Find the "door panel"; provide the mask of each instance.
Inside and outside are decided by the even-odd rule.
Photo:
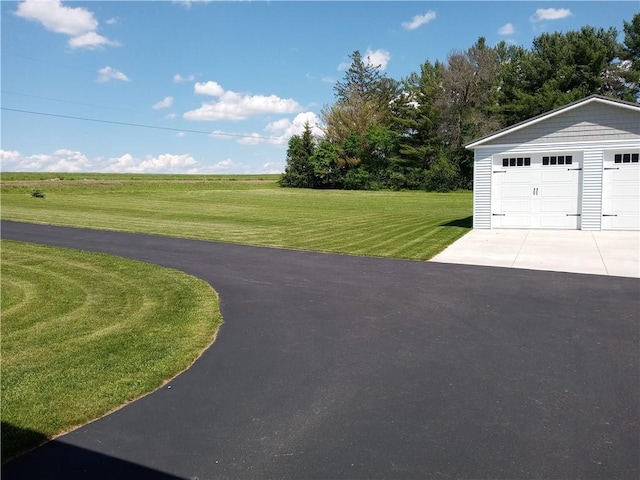
[[[619,152],[611,151],[605,153],[605,159],[603,175],[602,230],[640,230],[640,166],[637,152]]]
[[[581,156],[575,154],[570,157],[552,157],[557,162],[559,158],[572,158],[571,164],[550,165],[548,160],[543,166],[543,155],[531,156],[527,166],[504,166],[503,160],[506,156],[494,156],[494,162],[492,188],[492,228],[547,228],[576,229],[580,228],[580,188],[582,179]]]

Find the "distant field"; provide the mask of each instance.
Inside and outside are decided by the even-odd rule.
[[[194,175],[65,174],[57,173],[3,173],[1,177],[1,219],[143,233],[277,247],[352,254],[427,260],[468,231],[471,226],[472,192],[441,193],[380,191],[376,192],[296,189],[284,189],[277,186],[278,175]],[[33,198],[30,193],[35,189],[41,191],[46,198]]]

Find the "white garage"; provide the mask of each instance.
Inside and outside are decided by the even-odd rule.
[[[466,146],[474,151],[474,228],[487,229],[513,228],[520,229],[640,230],[640,105],[599,96],[592,96],[492,134]]]

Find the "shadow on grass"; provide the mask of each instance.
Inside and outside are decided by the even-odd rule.
[[[468,228],[472,228],[473,222],[473,216],[468,216],[468,217],[451,221],[440,225],[440,226],[445,227],[455,227]]]
[[[1,476],[2,480],[23,479],[56,479],[74,480],[78,479],[107,480],[119,479],[154,480],[179,480],[179,477],[156,470],[124,460],[64,443],[59,439],[51,441],[33,450],[14,458],[9,458],[31,446],[40,444],[46,440],[45,436],[40,433],[14,426],[6,422],[2,422],[2,459]],[[7,438],[14,442],[7,448],[4,443]]]
[[[44,434],[32,430],[21,428],[4,421],[1,421],[1,441],[0,443],[2,464],[14,457],[45,442],[47,438]]]

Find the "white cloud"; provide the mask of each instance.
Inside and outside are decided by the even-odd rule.
[[[74,48],[84,48],[93,49],[105,46],[115,46],[119,44],[100,35],[96,32],[99,25],[92,12],[82,7],[69,7],[62,5],[61,0],[25,0],[19,4],[15,14],[20,17],[41,23],[47,30],[69,36],[69,47]]]
[[[224,139],[228,140],[235,139],[237,143],[247,145],[268,144],[276,146],[286,145],[290,138],[294,135],[300,135],[304,130],[305,123],[309,122],[313,135],[320,138],[324,135],[319,126],[320,120],[318,116],[313,112],[304,112],[296,115],[294,119],[284,118],[268,123],[264,130],[265,133],[258,133],[232,134],[219,130],[213,131],[209,136],[213,138]]]
[[[261,173],[268,174],[276,174],[283,173],[285,169],[285,165],[284,162],[267,162],[263,164]]]
[[[337,68],[338,71],[342,71],[346,70],[350,67],[351,63],[351,61],[344,61],[340,63]]]
[[[99,157],[91,161],[81,152],[68,149],[60,149],[50,154],[36,154],[26,156],[17,151],[0,150],[0,171],[5,172],[91,172],[114,173],[169,173],[182,174],[253,173],[278,173],[284,170],[284,165],[277,171],[277,163],[273,162],[255,166],[237,163],[231,159],[226,159],[213,164],[196,160],[191,154],[173,154],[167,153],[155,156],[150,155],[143,159],[138,158],[129,153],[116,157],[107,158]]]
[[[112,158],[107,162],[109,162],[108,166],[102,169],[102,172],[111,173],[135,173],[130,170],[135,169],[136,161],[132,155],[128,153],[126,153],[119,157]]]
[[[368,49],[364,55],[366,63],[375,67],[380,66],[380,70],[385,70],[389,61],[391,57],[390,53],[384,50],[377,50],[373,51]]]
[[[239,138],[237,142],[240,144],[247,145],[256,145],[261,143],[265,140],[264,136],[261,135],[257,133],[251,133],[249,134],[243,135],[243,136]]]
[[[129,81],[129,78],[122,72],[117,70],[109,66],[107,66],[99,70],[99,75],[97,81],[101,83],[104,83],[112,80]]]
[[[169,96],[167,96],[162,100],[156,103],[151,107],[154,109],[162,109],[171,107],[173,104],[173,97]]]
[[[119,157],[110,158],[104,166],[99,171],[106,173],[188,173],[189,169],[197,166],[198,162],[189,154],[163,154],[156,156],[148,156],[145,160],[141,160],[132,156],[131,154],[127,153]]]
[[[550,20],[555,20],[565,18],[572,15],[570,9],[564,8],[557,9],[553,8],[548,8],[546,9],[537,9],[535,15],[531,17],[531,21],[535,22],[539,21]]]
[[[513,25],[514,24],[508,23],[498,29],[498,33],[501,35],[511,35],[515,33],[515,29]]]
[[[305,123],[309,123],[313,135],[317,137],[322,137],[323,133],[319,126],[320,120],[314,112],[304,112],[296,115],[292,121],[286,118],[271,122],[265,127],[265,131],[269,133],[269,138],[263,140],[274,145],[285,145],[293,135],[301,135],[304,130]]]
[[[215,81],[208,81],[205,83],[201,83],[199,82],[195,84],[194,89],[194,93],[202,95],[205,95],[219,97],[224,93],[224,89]]]
[[[369,48],[362,57],[362,59],[365,64],[375,66],[375,67],[380,66],[381,70],[385,70],[391,57],[390,53],[384,50],[379,49],[374,51]],[[343,71],[348,69],[352,64],[351,60],[347,61],[344,61],[339,64],[337,68],[338,71]],[[326,77],[321,80],[327,83],[335,83],[335,79],[332,77]]]
[[[59,172],[71,172],[90,171],[93,165],[83,153],[66,149],[60,149],[50,154],[37,154],[25,156],[16,151],[8,151],[0,150],[1,171],[17,171],[21,172],[28,171]]]
[[[118,46],[119,43],[110,40],[98,34],[94,31],[91,31],[79,36],[70,39],[68,43],[73,48],[80,48],[95,49],[99,48],[103,46]]]
[[[205,83],[195,83],[194,93],[218,97],[217,101],[203,103],[200,108],[186,112],[183,116],[186,120],[203,121],[230,120],[244,120],[253,116],[272,114],[280,114],[293,113],[300,110],[301,106],[294,99],[284,99],[274,95],[269,96],[240,94],[232,91],[225,91],[217,82],[209,81]]]
[[[173,0],[172,3],[180,4],[188,9],[190,9],[192,5],[197,3],[206,4],[211,2],[213,0]]]
[[[163,154],[156,157],[150,157],[140,163],[138,166],[143,172],[166,172],[179,171],[184,169],[184,167],[195,165],[197,162],[191,155],[187,154],[176,155],[172,154]]]
[[[216,163],[213,167],[213,169],[218,170],[227,170],[235,165],[233,161],[229,159],[227,159]]]
[[[81,7],[73,8],[63,6],[59,0],[26,0],[19,4],[16,13],[17,16],[39,22],[47,29],[54,32],[64,34],[71,36],[78,36],[97,29],[98,23],[91,12]]]
[[[173,78],[173,83],[178,83],[191,82],[195,80],[195,75],[191,74],[185,77],[179,74],[175,74]]]
[[[17,151],[8,151],[0,149],[0,161],[5,162],[9,162],[14,161],[20,158],[20,153]]]
[[[436,18],[436,12],[429,10],[428,12],[422,15],[415,15],[411,21],[402,22],[402,27],[408,30],[412,30],[416,29],[425,24],[427,24]]]

